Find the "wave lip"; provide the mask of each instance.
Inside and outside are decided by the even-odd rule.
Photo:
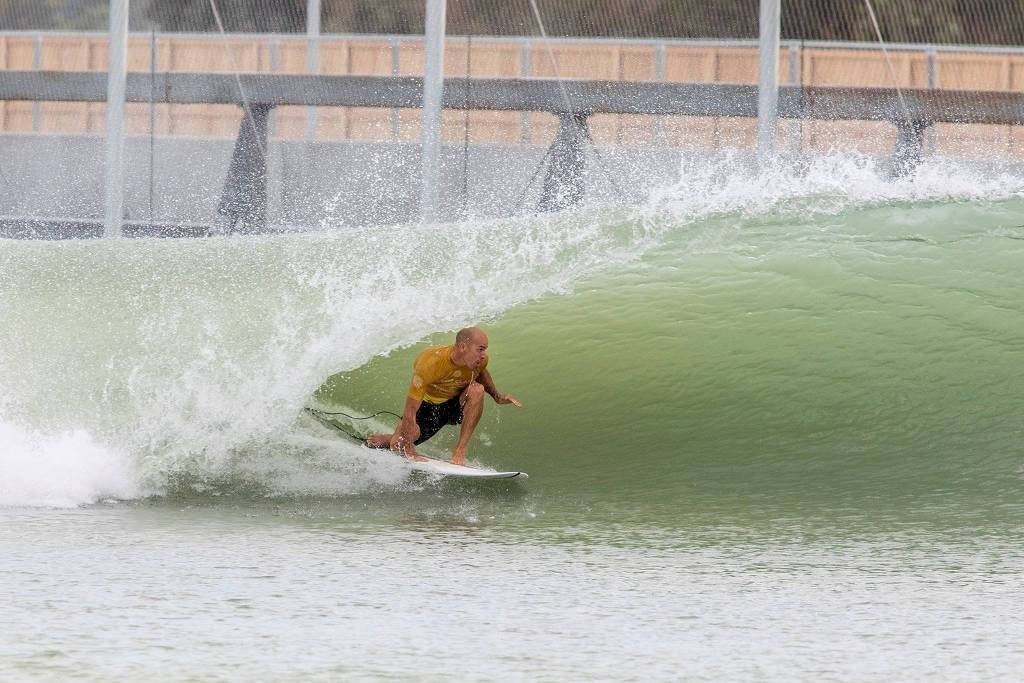
[[[23,430],[0,421],[0,506],[69,508],[109,499],[132,499],[142,497],[146,492],[139,486],[137,475],[130,459],[123,454],[96,443],[88,432],[78,429],[54,435],[43,435]]]
[[[838,151],[806,157],[780,156],[762,169],[736,150],[728,150],[710,163],[706,158],[683,156],[676,182],[653,188],[639,214],[649,218],[662,214],[686,222],[734,214],[753,219],[769,215],[779,218],[805,219],[808,215],[834,216],[846,211],[876,206],[938,202],[1002,201],[1024,196],[1024,180],[1019,169],[994,169],[939,157],[926,160],[910,174],[894,178],[878,159],[864,155]]]

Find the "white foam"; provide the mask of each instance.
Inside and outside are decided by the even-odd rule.
[[[35,431],[5,433],[15,446],[8,468],[22,474],[7,481],[6,495],[20,504],[72,504],[144,490],[166,491],[168,486],[230,487],[290,494],[342,493],[396,485],[402,469],[360,460],[358,448],[326,450],[320,444],[297,446],[290,438],[303,405],[326,378],[439,332],[492,318],[523,301],[570,288],[577,279],[634,254],[642,227],[607,214],[580,213],[445,225],[399,225],[302,234],[196,240],[142,240],[36,244],[14,241],[4,256],[7,267],[0,274],[0,325],[17,343],[0,348],[0,377],[9,400],[8,413]],[[63,490],[44,476],[62,461],[79,488]],[[82,425],[83,432],[64,433],[66,424]]]
[[[77,505],[109,497],[128,498],[160,490],[171,480],[255,483],[272,492],[345,493],[396,483],[399,470],[379,460],[361,462],[358,448],[325,450],[321,445],[290,442],[301,407],[326,378],[434,334],[498,316],[511,307],[550,293],[570,290],[581,278],[643,255],[647,249],[686,226],[716,216],[835,212],[875,203],[1004,198],[1024,194],[1024,179],[1011,174],[989,173],[942,161],[925,162],[913,175],[892,182],[871,158],[841,153],[781,162],[760,173],[732,152],[716,158],[687,156],[677,180],[655,190],[641,207],[439,225],[355,227],[317,233],[193,240],[105,240],[63,243],[11,242],[0,257],[0,326],[13,342],[0,346],[0,415],[7,407],[27,429],[0,423],[0,505]]]
[[[580,277],[629,254],[634,235],[611,228],[600,216],[569,215],[436,226],[409,225],[351,229],[346,232],[208,241],[203,268],[216,268],[215,280],[235,270],[243,282],[253,274],[238,267],[263,253],[276,259],[250,285],[265,290],[251,302],[231,294],[228,305],[209,292],[180,288],[166,309],[146,311],[138,326],[145,354],[135,359],[126,383],[134,426],[130,437],[137,451],[159,456],[147,459],[146,472],[153,482],[172,472],[220,478],[253,466],[239,461],[237,453],[266,453],[266,459],[303,458],[283,443],[298,413],[316,388],[331,374],[359,367],[374,357],[414,343],[428,335],[494,317],[510,307],[549,292],[567,289]],[[265,481],[271,488],[294,490],[304,476],[282,471]],[[370,473],[366,481],[390,481],[390,473]]]
[[[689,156],[682,157],[678,180],[654,188],[640,214],[647,217],[664,216],[690,221],[726,214],[753,216],[790,211],[795,214],[834,214],[854,208],[903,202],[948,201],[995,201],[1024,196],[1024,175],[1006,170],[994,170],[940,157],[928,158],[911,173],[893,179],[886,165],[876,158],[846,151],[796,157],[780,157],[761,170],[751,163],[747,153],[726,150],[717,159]]]
[[[71,507],[111,498],[118,499],[137,498],[145,492],[138,486],[135,468],[128,456],[97,444],[88,433],[79,429],[52,435],[44,435],[27,431],[0,421],[0,506]]]

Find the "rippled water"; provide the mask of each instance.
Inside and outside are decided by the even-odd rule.
[[[1019,607],[1021,529],[971,536],[952,530],[851,517],[817,519],[736,517],[719,521],[685,511],[672,529],[605,515],[526,513],[521,500],[442,501],[432,495],[418,505],[408,500],[320,501],[228,504],[160,502],[66,510],[1,511],[0,542],[5,551],[0,624],[5,654],[0,670],[5,678],[110,678],[310,680],[377,677],[666,680],[1013,680],[1024,666]]]

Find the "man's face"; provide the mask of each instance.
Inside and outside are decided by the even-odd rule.
[[[463,345],[463,350],[464,358],[468,367],[475,369],[479,367],[481,363],[488,346],[488,340],[481,336]]]

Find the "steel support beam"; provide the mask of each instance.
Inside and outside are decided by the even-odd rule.
[[[229,219],[229,232],[261,232],[266,228],[267,184],[268,175],[266,161],[268,117],[274,105],[253,104],[248,108],[252,115],[243,114],[238,135],[217,212]]]
[[[897,137],[896,148],[893,157],[892,176],[899,177],[912,173],[920,163],[923,157],[924,137],[931,124],[926,121],[908,121],[904,119],[896,123],[898,132]]]
[[[783,118],[888,121],[894,123],[907,119],[934,122],[1002,124],[1024,124],[1024,92],[903,89],[906,113],[894,88],[814,87],[784,86],[779,88],[778,115]],[[569,81],[564,84],[577,112],[756,118],[758,87],[749,85],[600,81]],[[423,80],[415,77],[245,74],[240,76],[250,103],[275,105],[416,108],[422,104]],[[560,114],[566,111],[565,99],[554,79],[504,79],[472,78],[467,94],[465,79],[459,78],[445,85],[443,107],[453,109],[550,112]],[[149,73],[130,73],[127,79],[126,102],[183,104],[242,104],[235,75],[216,73],[162,73],[152,78]],[[106,98],[106,76],[99,72],[0,71],[0,100],[105,102]]]
[[[605,113],[732,117],[752,117],[758,114],[759,94],[757,86],[720,84],[571,81],[563,84],[578,111],[566,112],[565,97],[554,79],[468,79],[455,79],[445,87],[441,101],[446,108],[461,109],[552,112],[563,118],[563,138],[565,116]],[[921,134],[937,122],[1024,125],[1024,92],[907,89],[900,94],[894,88],[869,88],[785,86],[778,88],[777,116],[794,119],[888,121],[899,129],[893,169],[910,169],[922,156]],[[253,107],[271,108],[278,105],[335,106],[402,108],[421,106],[424,89],[423,78],[403,77],[248,74],[240,76]],[[229,74],[170,73],[154,75],[128,74],[124,100],[135,102],[188,103],[241,103],[235,75]],[[80,72],[0,71],[0,100],[105,102],[107,98],[108,77],[101,73]],[[118,192],[122,185],[108,181],[108,193]],[[436,162],[424,170],[438,171]],[[117,211],[107,217],[116,224]],[[118,148],[110,146],[108,137],[108,155]],[[107,166],[114,169],[116,157]]]
[[[542,194],[537,207],[538,211],[557,211],[578,205],[584,196],[586,162],[584,144],[588,138],[587,131],[587,114],[561,113],[558,132],[548,152],[549,164],[543,181]]]

